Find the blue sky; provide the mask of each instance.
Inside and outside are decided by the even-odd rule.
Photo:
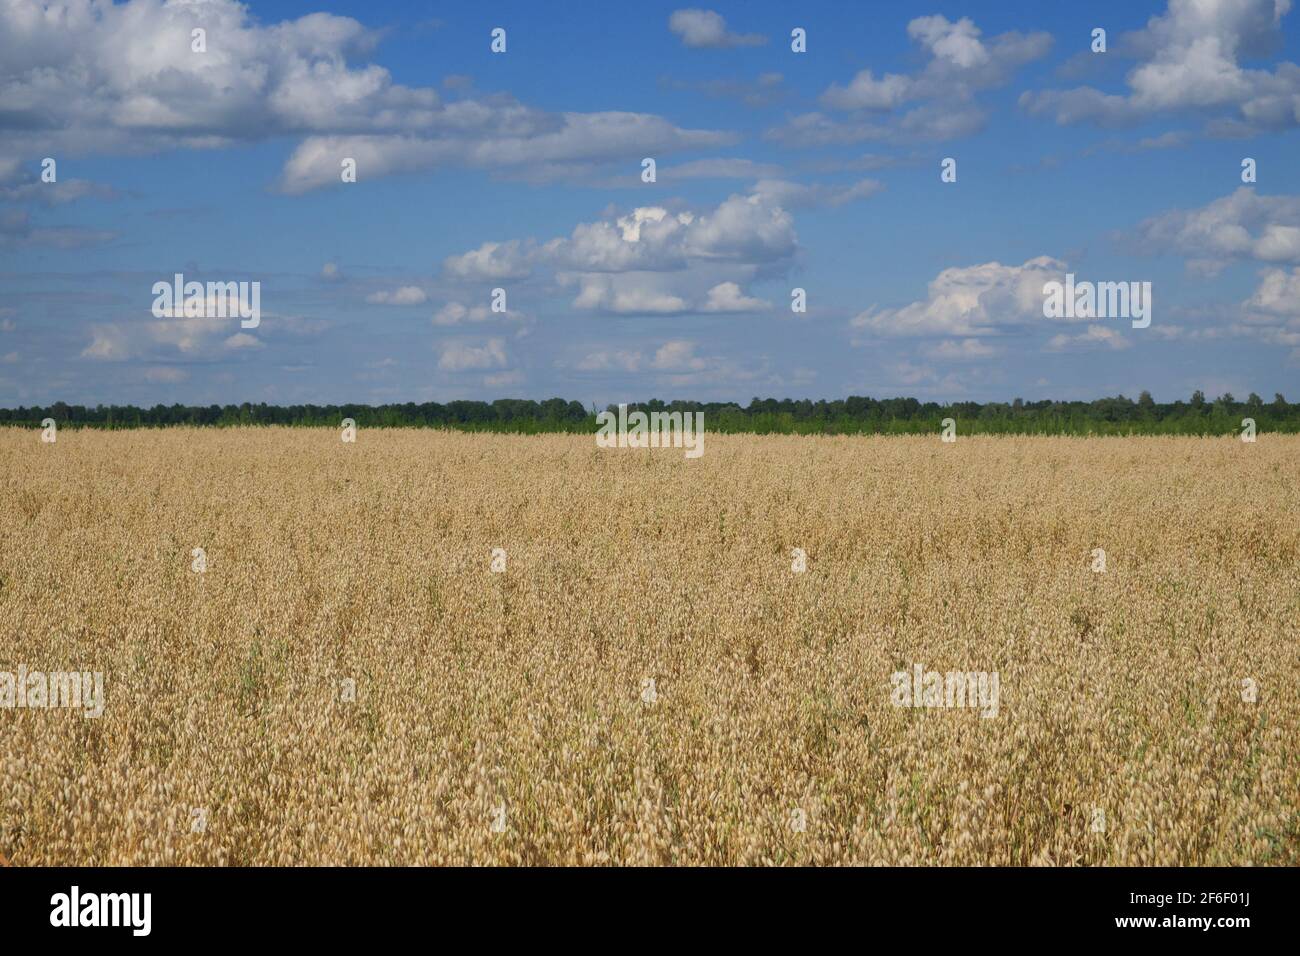
[[[1090,398],[1150,389],[1159,401],[1206,393],[1295,392],[1300,381],[1300,195],[1297,186],[1300,69],[1291,0],[1207,0],[1142,3],[621,4],[595,3],[93,3],[15,1],[0,11],[0,404],[393,402],[556,395],[598,404],[650,398],[840,397],[848,393],[933,399]],[[1044,319],[1041,285],[1069,271],[1081,281],[1152,283],[1152,324],[1139,329],[1124,318]],[[260,281],[262,324],[244,331],[236,319],[155,317],[152,285],[179,272],[196,281]],[[357,182],[340,182],[342,158],[357,159]],[[57,182],[40,181],[42,158],[57,159]],[[506,29],[506,53],[490,52],[492,28]],[[806,289],[807,313],[790,312],[793,288]],[[807,30],[807,53],[791,51],[792,28]],[[1257,161],[1258,182],[1242,183],[1242,158]],[[940,181],[943,159],[957,160],[957,182]],[[1093,28],[1106,29],[1107,52],[1091,52]],[[657,182],[641,181],[642,158],[655,158]],[[494,288],[505,289],[507,313],[489,310]],[[206,29],[206,51],[191,50],[193,27]]]

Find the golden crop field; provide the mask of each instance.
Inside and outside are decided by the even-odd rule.
[[[350,445],[332,430],[262,428],[218,430],[63,431],[48,445],[34,431],[0,431],[0,672],[102,672],[104,712],[16,704],[0,710],[0,852],[14,864],[1300,864],[1300,437],[1218,438],[925,438],[708,436],[705,455],[688,461],[679,449],[597,449],[591,436],[503,436],[415,430],[362,430]],[[994,707],[897,706],[894,677],[922,670],[996,675]]]

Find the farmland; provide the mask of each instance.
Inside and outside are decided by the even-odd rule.
[[[14,704],[0,709],[0,851],[12,864],[836,864],[1300,864],[1300,436],[1261,434],[1253,445],[1233,438],[896,437],[709,435],[706,455],[692,461],[673,449],[598,449],[590,435],[504,435],[421,429],[360,429],[353,444],[326,428],[64,430],[49,444],[32,429],[0,429],[0,672],[102,672],[104,713]],[[976,708],[896,706],[890,675],[924,670],[996,673],[1000,695],[994,715]]]

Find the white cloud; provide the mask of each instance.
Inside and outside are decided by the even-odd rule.
[[[489,309],[481,305],[470,308],[458,302],[448,302],[432,316],[433,325],[444,326],[449,326],[462,324],[466,322],[478,322],[487,321],[491,316]]]
[[[1239,322],[1229,324],[1224,331],[1228,334],[1251,337],[1276,347],[1300,347],[1300,266],[1289,270],[1273,268],[1261,271],[1259,284],[1254,292],[1241,306]]]
[[[1243,304],[1243,308],[1252,313],[1261,313],[1266,316],[1300,319],[1300,268],[1295,268],[1288,272],[1282,269],[1266,269],[1261,274],[1261,281],[1252,296]]]
[[[449,371],[481,370],[505,367],[508,362],[503,338],[490,338],[480,346],[459,342],[447,343],[439,347],[438,368]]]
[[[513,107],[495,102],[484,103],[468,129],[453,121],[435,127],[442,135],[407,133],[310,136],[302,142],[287,161],[279,183],[285,192],[298,193],[340,182],[340,158],[349,157],[356,159],[358,179],[455,166],[491,169],[519,168],[532,174],[549,165],[562,164],[557,176],[570,176],[588,167],[573,168],[573,164],[635,159],[682,150],[715,148],[733,143],[734,134],[702,130],[681,130],[658,116],[625,112],[537,114],[518,104]],[[449,111],[466,105],[464,101],[446,106]],[[518,121],[511,115],[517,106]]]
[[[345,60],[372,50],[376,36],[351,19],[319,12],[271,26],[261,26],[251,18],[245,5],[229,0],[184,4],[142,0],[110,5],[81,0],[55,0],[47,4],[6,3],[0,10],[0,93],[16,116],[15,128],[52,128],[69,145],[109,151],[139,152],[170,146],[204,146],[341,124],[355,128],[378,123],[385,111],[396,111],[409,122],[438,105],[435,93],[394,85],[386,69],[373,65],[353,70]],[[211,41],[205,54],[191,51],[192,28],[204,27]],[[37,125],[21,122],[26,116],[44,120]]]
[[[238,332],[225,339],[223,343],[228,349],[259,349],[264,347],[264,343],[256,337],[244,332]]]
[[[857,109],[892,110],[904,103],[911,96],[916,81],[905,75],[889,74],[877,79],[870,70],[863,70],[857,74],[847,87],[831,86],[821,97],[822,103],[832,109],[852,110]]]
[[[710,366],[707,360],[695,354],[695,344],[685,340],[670,340],[657,349],[650,364],[656,370],[681,371],[702,371]]]
[[[731,196],[710,213],[699,215],[684,232],[682,248],[686,256],[706,259],[726,259],[745,262],[768,262],[791,255],[797,242],[791,216],[782,208],[764,200],[761,195]]]
[[[580,290],[573,302],[574,308],[616,314],[675,314],[688,311],[687,301],[676,295],[649,287],[650,278],[641,283],[622,275],[592,274],[579,277]]]
[[[1281,20],[1290,9],[1292,0],[1170,0],[1165,14],[1151,18],[1145,28],[1123,38],[1122,47],[1137,56],[1140,63],[1126,75],[1127,92],[1113,95],[1091,87],[1022,93],[1020,104],[1033,115],[1053,115],[1059,124],[1086,122],[1115,126],[1138,122],[1167,111],[1196,111],[1208,116],[1212,133],[1248,133],[1266,129],[1285,129],[1300,125],[1300,67],[1283,61],[1273,71],[1243,68],[1240,61],[1265,54],[1282,42]]]
[[[1247,259],[1273,263],[1300,263],[1300,196],[1259,194],[1253,188],[1242,186],[1232,193],[1200,208],[1170,211],[1148,219],[1138,225],[1136,232],[1145,249],[1153,251],[1174,251],[1189,257],[1191,265],[1198,273],[1212,275],[1233,259]]]
[[[574,271],[621,272],[635,270],[662,271],[684,269],[692,260],[767,263],[791,256],[797,244],[792,218],[785,210],[757,194],[747,196],[733,195],[710,212],[671,214],[663,207],[638,207],[625,217],[577,225],[569,239],[556,239],[546,243],[541,256],[553,266]]]
[[[1120,350],[1128,348],[1130,344],[1128,340],[1114,328],[1095,324],[1088,326],[1084,332],[1073,335],[1062,333],[1055,335],[1048,342],[1044,350],[1053,352],[1091,348],[1108,348],[1112,350]]]
[[[457,256],[451,256],[444,260],[443,267],[445,273],[456,278],[469,280],[525,278],[529,275],[532,250],[518,240],[511,240],[507,242],[485,242],[478,248]]]
[[[708,290],[707,299],[701,308],[703,312],[719,313],[765,311],[771,309],[771,304],[761,299],[745,296],[737,282],[723,282]]]
[[[467,275],[490,271],[496,263],[511,271],[544,266],[553,271],[557,287],[576,289],[573,308],[615,315],[670,315],[703,312],[750,311],[767,305],[745,293],[744,287],[755,279],[784,273],[798,248],[791,214],[758,192],[747,195],[733,195],[711,210],[671,212],[662,206],[638,207],[623,215],[612,214],[598,221],[577,224],[570,235],[541,243],[531,240],[489,243],[469,253],[447,259],[449,269]],[[443,316],[445,322],[461,321],[465,316],[452,309]]]
[[[1049,320],[1043,317],[1043,287],[1046,282],[1062,280],[1066,268],[1064,262],[1045,256],[1029,260],[1020,266],[1007,266],[996,262],[946,269],[929,283],[927,297],[900,308],[884,309],[873,307],[859,314],[850,323],[852,328],[865,330],[877,336],[944,336],[973,337],[995,333],[999,328]]]
[[[486,305],[467,306],[457,301],[452,301],[447,303],[432,315],[432,323],[436,326],[453,326],[471,323],[480,323],[499,319],[518,322],[525,321],[527,316],[518,310],[507,310],[503,312],[494,312]]]
[[[914,18],[907,26],[908,36],[921,47],[927,58],[924,68],[913,74],[889,73],[879,76],[869,69],[860,71],[845,85],[833,84],[820,95],[823,109],[851,114],[846,120],[835,119],[822,112],[805,113],[766,133],[766,138],[794,146],[819,146],[875,140],[941,141],[968,135],[983,127],[987,112],[974,101],[979,92],[1005,85],[1020,67],[1045,55],[1053,43],[1049,33],[1022,34],[1013,31],[986,38],[968,17],[953,22],[940,15]],[[906,112],[899,112],[909,104],[919,104]]]
[[[635,372],[641,369],[643,361],[641,354],[635,350],[604,349],[582,355],[572,366],[578,371],[614,371]]]
[[[966,71],[981,67],[990,62],[991,55],[979,38],[981,32],[970,19],[965,17],[955,23],[938,14],[914,19],[908,25],[908,34],[932,54],[936,62],[950,65],[961,70]]]
[[[874,122],[864,119],[836,120],[818,111],[797,116],[783,126],[768,130],[763,137],[793,147],[815,147],[852,144],[864,141],[940,142],[973,134],[982,129],[989,113],[975,102],[968,102],[961,110],[937,103],[924,104],[888,122]]]
[[[366,301],[370,303],[396,305],[416,305],[424,303],[427,297],[423,289],[415,286],[404,286],[392,291],[382,290],[367,295]]]
[[[124,331],[117,325],[95,325],[90,328],[91,341],[79,354],[85,358],[108,361],[118,361],[128,359],[130,355]]]
[[[990,358],[1000,353],[997,349],[975,338],[963,338],[961,339],[945,339],[926,349],[926,355],[934,361],[955,362],[976,361]]]
[[[257,21],[246,4],[232,0],[198,2],[55,0],[39,4],[18,0],[0,4],[0,101],[6,105],[0,152],[25,158],[92,153],[148,153],[180,148],[206,149],[287,136],[304,137],[281,172],[280,188],[293,193],[340,182],[340,163],[345,156],[357,160],[359,182],[392,173],[451,165],[499,169],[545,162],[629,160],[679,149],[725,145],[735,138],[720,132],[679,129],[657,115],[612,112],[555,114],[527,107],[505,93],[445,101],[434,87],[409,87],[395,82],[386,68],[366,61],[380,37],[353,19],[320,12],[267,26]],[[191,51],[191,29],[207,30],[207,52]]]
[[[181,359],[207,361],[229,356],[233,353],[264,348],[268,339],[314,337],[324,332],[331,324],[325,320],[264,312],[257,336],[241,330],[238,318],[222,318],[167,316],[140,321],[93,323],[85,328],[91,340],[80,353],[80,357],[102,361],[121,361],[140,358],[159,363]]]
[[[713,48],[755,46],[766,44],[767,38],[757,34],[738,34],[728,31],[723,17],[712,10],[692,9],[678,9],[669,16],[669,29],[678,36],[687,48]]]
[[[243,340],[231,341],[239,333],[229,334],[229,325],[234,324],[206,318],[173,318],[145,323],[137,327],[154,343],[172,347],[183,354],[196,355],[210,350],[214,341],[224,335],[229,336],[223,340],[229,348],[240,348]]]
[[[767,301],[746,295],[739,283],[732,281],[709,284],[717,270],[702,268],[685,272],[561,273],[556,277],[561,287],[577,286],[578,292],[571,305],[576,309],[614,315],[681,315],[701,313],[749,313],[768,310],[772,307]]]

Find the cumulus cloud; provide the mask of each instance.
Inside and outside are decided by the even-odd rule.
[[[192,360],[215,358],[223,353],[258,347],[261,343],[257,338],[246,333],[231,332],[230,323],[207,318],[168,317],[160,320],[141,322],[97,323],[89,327],[91,341],[80,353],[83,358],[113,362],[144,357],[181,357]]]
[[[1259,284],[1252,295],[1240,305],[1240,321],[1228,325],[1225,330],[1229,334],[1252,337],[1274,346],[1295,348],[1300,346],[1300,268],[1285,269],[1272,268],[1261,271]],[[1300,348],[1291,358],[1300,357]]]
[[[593,274],[578,278],[580,290],[573,302],[574,307],[583,310],[627,315],[640,314],[651,315],[655,314],[668,315],[686,312],[689,308],[687,301],[680,296],[653,287],[655,280],[647,279],[641,281],[631,280],[625,277],[605,274]]]
[[[1199,273],[1213,275],[1231,260],[1253,260],[1270,263],[1300,263],[1300,195],[1263,195],[1244,185],[1232,193],[1202,207],[1189,210],[1173,210],[1145,220],[1137,226],[1136,235],[1145,250],[1157,252],[1177,252],[1187,257],[1192,268]]]
[[[739,285],[734,282],[723,282],[708,290],[706,301],[700,311],[715,313],[728,313],[762,311],[770,309],[772,305],[764,300],[744,295]]]
[[[940,14],[912,19],[907,26],[908,35],[921,49],[927,60],[921,70],[912,74],[888,73],[878,76],[870,69],[860,71],[846,85],[832,84],[820,97],[823,109],[849,114],[841,120],[822,112],[805,113],[766,133],[766,137],[793,146],[818,146],[874,140],[939,141],[965,136],[982,128],[987,113],[974,99],[979,92],[1006,85],[1020,67],[1047,54],[1053,40],[1049,34],[1041,32],[1027,34],[1011,31],[987,39],[969,17],[951,21]]]
[[[1262,272],[1259,284],[1252,296],[1242,305],[1248,313],[1270,317],[1300,319],[1300,267],[1288,271],[1281,269],[1267,269]]]
[[[432,316],[432,323],[436,326],[452,326],[498,320],[523,321],[527,318],[524,313],[514,310],[507,310],[503,312],[494,312],[486,305],[467,306],[457,301],[450,301],[443,306]]]
[[[1048,320],[1043,317],[1044,283],[1063,280],[1066,267],[1061,261],[1043,255],[1018,266],[1003,265],[997,262],[946,269],[929,283],[927,297],[899,308],[871,308],[854,317],[849,326],[882,337],[925,336],[949,336],[970,338],[993,334],[1002,328],[1034,322],[1065,321],[1061,319]]]
[[[79,353],[85,358],[108,361],[120,361],[130,357],[125,331],[120,326],[101,324],[90,328],[91,342]]]
[[[654,369],[674,371],[702,371],[709,367],[708,361],[695,353],[696,345],[692,342],[683,340],[672,340],[665,343],[656,350],[650,364]]]
[[[684,46],[692,48],[715,48],[757,46],[765,44],[768,38],[757,34],[739,34],[729,31],[723,17],[714,11],[698,9],[678,9],[669,16],[669,30],[678,35]]]
[[[242,349],[259,349],[264,347],[264,343],[256,337],[244,332],[239,332],[230,336],[224,340],[223,344],[226,348],[235,350]]]
[[[624,160],[678,149],[724,145],[734,138],[721,132],[679,129],[660,117],[633,112],[551,113],[529,107],[504,94],[445,101],[435,88],[399,85],[385,67],[366,61],[379,37],[353,19],[320,12],[267,26],[254,19],[246,5],[235,0],[176,3],[153,0],[102,3],[91,0],[52,0],[43,4],[13,2],[0,4],[0,102],[5,103],[0,151],[22,157],[94,153],[146,153],[178,148],[215,148],[285,136],[304,137],[284,167],[278,185],[289,193],[340,183],[341,160],[355,158],[359,180],[445,165],[502,168],[533,163]],[[207,52],[191,50],[191,29],[207,30]]]
[[[460,302],[449,302],[433,314],[432,321],[434,325],[445,326],[458,325],[467,322],[478,322],[487,321],[492,315],[486,306],[467,307]]]
[[[517,239],[506,242],[486,242],[476,249],[457,256],[448,257],[443,264],[444,273],[454,278],[471,280],[488,279],[510,279],[527,277],[531,273],[530,260],[533,251]]]
[[[272,26],[257,25],[243,4],[227,0],[188,4],[133,0],[119,5],[81,0],[55,0],[47,4],[7,3],[0,10],[0,83],[13,129],[43,130],[69,144],[107,151],[138,152],[173,146],[210,146],[282,132],[303,131],[343,124],[363,127],[380,121],[375,113],[391,109],[411,118],[438,105],[433,93],[395,85],[382,67],[349,68],[346,58],[370,52],[377,38],[354,20],[319,12]],[[203,54],[191,50],[191,29],[203,27],[211,41]]]
[[[792,216],[769,196],[756,192],[730,196],[716,207],[701,211],[673,211],[661,206],[646,206],[575,226],[570,235],[541,242],[527,240],[487,243],[473,251],[446,259],[445,272],[459,279],[530,275],[539,266],[551,271],[557,287],[574,290],[573,308],[614,315],[666,315],[758,311],[769,304],[747,294],[744,287],[757,278],[782,274],[789,266],[798,247]]]
[[[1125,93],[1109,93],[1090,87],[1022,93],[1020,104],[1031,114],[1053,116],[1060,125],[1087,122],[1108,126],[1129,125],[1169,111],[1195,111],[1207,116],[1211,133],[1238,134],[1300,126],[1300,66],[1285,61],[1272,70],[1244,68],[1240,61],[1268,53],[1282,43],[1281,20],[1290,10],[1292,0],[1171,0],[1164,14],[1151,18],[1145,28],[1123,38],[1122,48],[1138,58],[1138,65],[1127,74]]]
[[[226,324],[203,318],[179,318],[171,317],[164,320],[146,323],[141,328],[154,343],[172,347],[181,353],[194,356],[210,351],[211,345],[217,338],[226,337],[223,341],[229,341],[230,333]]]
[[[79,353],[82,358],[110,362],[140,359],[156,363],[210,361],[265,347],[268,339],[300,340],[319,336],[331,326],[327,320],[264,312],[255,335],[241,329],[238,318],[185,317],[176,310],[162,310],[162,318],[91,323],[84,329],[90,340]],[[215,306],[217,299],[206,299],[208,307]]]

